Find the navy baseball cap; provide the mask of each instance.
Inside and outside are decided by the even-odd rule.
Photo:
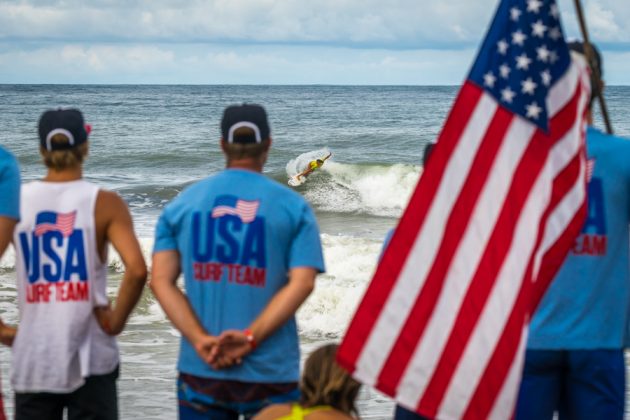
[[[55,110],[48,110],[41,115],[39,122],[39,134],[41,147],[49,151],[58,150],[67,150],[86,142],[90,131],[90,126],[85,124],[82,113],[76,109],[64,109],[60,108]],[[57,134],[64,134],[68,139],[69,143],[54,143],[50,140]]]
[[[262,106],[254,104],[244,104],[240,105],[234,105],[227,107],[224,111],[221,126],[222,136],[225,141],[229,143],[260,143],[270,137],[270,129],[265,109]],[[236,130],[245,127],[251,129],[251,133],[235,135]]]

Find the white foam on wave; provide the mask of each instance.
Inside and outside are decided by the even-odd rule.
[[[321,234],[324,253],[326,272],[318,276],[315,290],[298,311],[297,316],[301,336],[315,339],[323,337],[330,338],[337,338],[341,336],[348,325],[373,273],[382,244],[372,239],[349,237],[351,236]],[[136,324],[159,322],[166,321],[166,317],[162,309],[152,296],[151,301],[142,313],[135,313],[130,322]]]
[[[371,277],[381,248],[381,243],[377,240],[341,235],[322,234],[321,238],[325,257],[326,273],[318,276],[315,290],[299,310],[297,315],[301,335],[309,338],[332,337],[338,338],[344,332]],[[146,325],[158,322],[167,322],[165,314],[150,292],[140,304],[142,308],[136,309],[129,323],[136,325]],[[5,300],[14,302],[15,296],[14,273],[4,273]],[[109,253],[108,262],[110,268],[122,274],[124,266],[118,253],[112,248]],[[150,267],[153,238],[140,238],[140,244],[147,263]],[[3,268],[12,269],[14,265],[14,254],[11,248],[2,260]],[[119,285],[118,281],[110,281],[108,285],[108,294],[112,297],[116,296]],[[6,312],[14,303],[4,305],[0,300],[0,312]]]
[[[381,165],[364,165],[329,162],[323,166],[322,170],[328,173],[329,177],[325,179],[323,174],[313,174],[309,180],[308,188],[305,192],[305,196],[317,210],[347,213],[362,213],[381,216],[399,217],[409,200],[421,172],[421,167],[407,164]]]
[[[122,260],[120,256],[110,244],[108,252],[108,264],[109,268],[114,270],[120,273],[124,271],[124,265]],[[154,242],[153,238],[144,238],[142,237],[138,239],[142,253],[147,264],[150,268],[151,263],[153,246]]]
[[[326,268],[326,272],[318,277],[315,290],[298,311],[298,318],[301,335],[308,337],[340,337],[345,330],[365,290],[374,270],[381,247],[381,243],[374,240],[347,236],[322,234],[322,239]]]

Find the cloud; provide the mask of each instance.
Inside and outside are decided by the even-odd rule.
[[[466,73],[499,0],[463,0],[441,1],[417,0],[190,0],[13,0],[0,2],[0,83],[243,83],[300,84],[304,83],[361,84],[459,84]],[[612,83],[630,83],[621,54],[630,51],[630,0],[583,0],[592,37],[602,47]],[[580,38],[572,0],[559,0],[566,33]]]
[[[404,49],[469,47],[478,43],[497,5],[497,0],[455,1],[402,0],[269,0],[195,0],[174,2],[169,0],[23,0],[0,3],[0,40],[11,41],[109,42],[232,43],[246,43],[304,45],[326,45],[346,47]],[[595,38],[601,42],[630,42],[630,30],[626,24],[630,19],[630,2],[626,0],[586,0],[585,9]],[[559,0],[565,24],[573,33],[577,27],[572,0]]]
[[[32,45],[27,49],[12,49],[0,43],[0,83],[148,83],[171,84],[417,84],[460,84],[467,72],[475,50],[372,50],[325,47],[261,46],[233,46],[229,49],[196,44],[129,45],[125,44],[95,45],[70,44],[66,45]]]
[[[378,0],[315,0],[306,2],[302,0],[227,0],[175,2],[159,0],[150,1],[32,1],[6,2],[0,4],[0,40],[37,40],[127,42],[218,42],[334,45],[363,47],[414,48],[458,43],[462,41],[476,41],[483,29],[478,22],[487,22],[494,7],[493,0],[461,1],[456,4],[411,0],[393,0],[386,2]]]

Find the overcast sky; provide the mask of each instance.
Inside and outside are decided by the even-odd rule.
[[[0,0],[0,83],[142,83],[177,84],[460,84],[467,73],[499,0],[147,0]],[[583,0],[591,35],[604,52],[606,83],[630,85],[630,0]],[[579,36],[572,0],[559,0],[566,35]]]

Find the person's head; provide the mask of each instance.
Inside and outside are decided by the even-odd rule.
[[[39,121],[38,128],[40,143],[40,152],[43,158],[44,164],[51,170],[59,172],[69,169],[74,169],[81,166],[88,152],[88,135],[91,128],[85,124],[82,114],[78,109],[58,109],[56,110],[48,110],[42,114]]]
[[[242,105],[234,105],[227,107],[224,111],[221,123],[222,140],[221,140],[222,148],[227,157],[228,163],[238,160],[251,160],[257,162],[264,163],[271,143],[270,130],[266,112],[262,106],[253,104],[244,104]]]
[[[319,405],[328,405],[349,415],[358,415],[355,403],[361,384],[355,380],[342,368],[336,363],[335,358],[338,347],[336,344],[327,344],[314,351],[306,360],[301,382],[301,404],[305,407],[311,407]]]
[[[590,61],[587,56],[587,62],[591,70],[591,98],[589,104],[589,108],[592,107],[593,101],[601,95],[604,87],[603,78],[603,65],[601,55],[599,51],[595,45],[591,44],[590,45],[592,52],[592,56]],[[580,41],[572,41],[567,44],[570,50],[586,56],[584,43]]]
[[[323,160],[321,159],[317,159],[316,161],[318,166],[322,166],[323,164]]]

